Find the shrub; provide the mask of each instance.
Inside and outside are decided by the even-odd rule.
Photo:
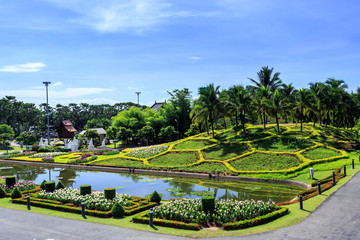
[[[40,188],[43,190],[45,190],[45,183],[48,181],[44,180],[43,181],[40,185]]]
[[[124,215],[125,211],[122,205],[117,202],[113,205],[113,206],[111,210],[112,215],[115,217],[122,217]]]
[[[106,199],[111,200],[115,198],[116,194],[115,188],[108,188],[104,189],[104,195]]]
[[[19,189],[16,187],[11,194],[11,198],[13,199],[17,198],[21,198],[22,196],[22,195]]]
[[[47,182],[43,185],[45,185],[45,191],[48,192],[54,192],[55,190],[55,182]]]
[[[9,188],[13,186],[14,184],[15,186],[16,180],[15,176],[7,176],[5,180],[5,181],[7,188]]]
[[[4,189],[0,186],[0,198],[2,198],[6,196],[6,193]]]
[[[205,196],[207,197],[202,197],[202,208],[205,213],[213,212],[215,208],[215,198],[210,196]]]
[[[160,203],[161,199],[161,196],[157,193],[159,192],[155,191],[151,194],[150,201],[151,202],[155,202]]]
[[[81,185],[80,188],[80,195],[84,195],[91,194],[91,185]]]
[[[39,145],[37,144],[33,144],[31,148],[31,151],[38,151],[39,149]]]
[[[64,184],[60,181],[59,181],[56,186],[55,188],[56,190],[65,188]]]
[[[335,171],[335,173],[341,173],[341,169],[340,168],[336,168]]]
[[[46,152],[54,152],[54,148],[50,147],[45,147],[44,148],[40,148],[39,147],[38,152],[48,153]]]

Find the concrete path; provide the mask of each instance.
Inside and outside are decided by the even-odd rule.
[[[142,240],[184,240],[189,238],[184,238],[140,231],[129,229],[66,219],[7,209],[0,207],[0,240],[10,239],[25,240],[31,239],[42,240],[48,240],[52,239],[56,240],[83,239],[90,240],[111,239],[133,240],[137,239]],[[300,224],[286,228],[264,233],[240,237],[214,238],[212,240],[261,239],[293,239],[297,240],[301,239],[306,240],[310,239],[353,240],[360,239],[360,173],[358,173],[347,183],[329,198],[313,213]]]

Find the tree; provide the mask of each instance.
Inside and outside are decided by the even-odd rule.
[[[314,83],[310,83],[310,90],[312,93],[314,97],[315,103],[315,107],[314,107],[317,112],[318,118],[319,118],[319,122],[320,126],[322,124],[323,110],[325,105],[325,101],[327,101],[328,97],[328,95],[329,87],[324,84],[325,83],[316,82]],[[315,128],[316,118],[315,120],[316,114],[314,114],[314,126]]]
[[[277,127],[277,132],[280,133],[279,126],[279,120],[278,122],[279,116],[279,112],[281,112],[285,106],[285,104],[282,98],[282,97],[277,89],[275,89],[275,91],[273,95],[271,100],[264,100],[267,106],[268,106],[268,110],[273,117],[275,118]]]
[[[199,93],[200,97],[199,98],[196,102],[199,108],[203,109],[203,111],[207,114],[203,114],[202,111],[198,114],[194,116],[194,118],[198,118],[198,117],[202,118],[207,117],[211,125],[213,138],[215,134],[214,131],[214,123],[217,119],[217,113],[221,106],[221,103],[219,97],[220,93],[219,90],[220,86],[214,87],[214,84],[209,84],[207,87],[199,89]]]
[[[16,139],[16,141],[20,142],[25,145],[31,145],[37,143],[38,139],[35,133],[29,132],[24,132],[20,134]]]
[[[301,125],[300,130],[302,133],[302,127],[303,121],[305,117],[309,112],[314,102],[314,97],[309,90],[303,88],[299,90],[296,96],[296,100],[294,110],[297,114],[300,120]]]
[[[154,138],[155,134],[155,133],[154,129],[150,126],[144,126],[141,130],[140,128],[139,135],[141,138],[145,138],[146,140],[147,145],[149,145],[149,140],[150,138]]]
[[[8,147],[9,145],[8,141],[13,139],[14,137],[14,132],[10,125],[5,124],[1,124],[3,125],[0,125],[0,147],[3,148]]]
[[[86,135],[84,136],[88,139],[92,139],[91,138],[93,139],[94,146],[99,146],[100,144],[100,136],[97,132],[96,130],[86,130],[84,135]]]
[[[169,126],[161,128],[159,135],[159,137],[165,140],[166,141],[171,141],[175,139],[178,134],[178,133],[173,126]]]
[[[257,89],[255,103],[257,107],[259,114],[260,112],[260,118],[262,113],[262,117],[264,128],[264,129],[266,128],[267,118],[267,113],[268,107],[267,102],[269,101],[270,95],[270,89],[271,88],[262,86]]]
[[[281,72],[277,72],[273,74],[273,70],[275,69],[271,68],[271,69],[266,66],[267,67],[262,67],[262,69],[257,73],[258,77],[258,80],[255,80],[251,78],[248,79],[253,82],[259,88],[262,86],[266,87],[265,88],[269,87],[273,93],[277,88],[278,88],[281,86],[282,82],[279,76]]]
[[[126,145],[129,143],[129,139],[133,136],[133,133],[131,129],[128,129],[124,127],[120,127],[119,131],[117,132],[116,137],[117,139],[121,139],[124,143],[124,140]]]

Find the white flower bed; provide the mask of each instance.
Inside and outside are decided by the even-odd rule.
[[[46,153],[39,153],[29,156],[31,158],[38,158],[49,157],[53,157],[61,155],[68,154],[64,152],[48,152]]]
[[[127,154],[127,156],[139,158],[146,158],[157,155],[158,154],[167,150],[168,148],[168,146],[164,145],[156,145],[158,146],[143,147],[134,149],[134,150]]]
[[[82,196],[79,189],[63,188],[65,189],[60,189],[55,191],[51,193],[43,191],[38,194],[38,198],[40,198],[59,201],[63,203],[73,203],[77,205],[81,204],[82,201],[84,201],[87,208],[92,209],[105,211],[109,211],[116,202],[124,206],[127,206],[131,204],[129,200],[130,200],[130,196],[123,194],[116,194],[115,199],[111,200],[105,199],[103,192],[95,191],[88,195]]]

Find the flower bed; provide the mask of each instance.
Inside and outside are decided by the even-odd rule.
[[[148,158],[152,156],[158,155],[158,154],[163,152],[167,150],[168,148],[168,146],[164,145],[157,145],[159,146],[154,146],[137,148],[130,152],[125,156],[128,156],[138,158]]]
[[[42,158],[53,157],[63,155],[68,153],[60,152],[49,152],[45,153],[40,153],[34,154],[28,157],[31,158]]]
[[[16,184],[9,188],[8,188],[5,184],[0,186],[5,190],[6,193],[10,193],[17,187],[21,192],[34,189],[36,186],[34,182],[32,181],[18,181]]]

